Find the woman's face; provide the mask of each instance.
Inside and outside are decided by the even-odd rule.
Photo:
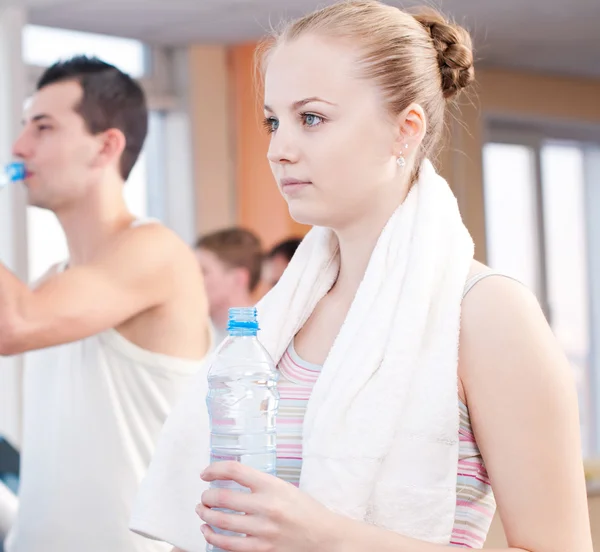
[[[340,231],[374,209],[389,208],[389,201],[397,199],[402,177],[396,161],[400,151],[400,129],[387,112],[382,95],[374,83],[359,76],[359,63],[356,49],[344,44],[308,35],[276,47],[269,57],[265,78],[265,123],[271,135],[268,157],[274,175],[294,219],[301,223],[329,227]]]

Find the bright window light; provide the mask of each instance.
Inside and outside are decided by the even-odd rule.
[[[23,31],[23,59],[26,64],[36,66],[47,67],[59,60],[78,55],[96,56],[104,61],[113,65],[135,78],[139,78],[145,74],[146,64],[146,47],[142,42],[132,39],[56,28],[31,25],[26,25]]]

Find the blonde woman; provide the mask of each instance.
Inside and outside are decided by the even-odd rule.
[[[522,285],[473,261],[473,245],[448,186],[430,165],[442,132],[446,104],[474,80],[473,56],[468,32],[431,12],[415,16],[375,1],[350,1],[331,5],[291,24],[268,44],[262,59],[265,78],[265,126],[272,136],[268,156],[277,183],[296,221],[314,226],[274,290],[258,305],[262,341],[279,365],[281,401],[277,424],[279,478],[259,473],[240,463],[216,462],[199,475],[209,462],[204,376],[168,421],[160,447],[140,495],[132,527],[190,552],[202,552],[207,544],[230,552],[365,552],[437,552],[449,546],[482,548],[497,503],[511,552],[588,552],[592,550],[581,456],[576,395],[569,368],[534,297]],[[208,481],[234,480],[252,492],[207,490]],[[234,515],[217,509],[230,509],[247,515]]]

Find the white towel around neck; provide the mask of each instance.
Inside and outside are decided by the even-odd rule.
[[[451,535],[455,509],[458,448],[457,362],[462,293],[473,258],[473,242],[462,221],[456,200],[445,180],[437,174],[429,161],[423,162],[418,180],[401,206],[393,214],[381,234],[347,316],[331,350],[309,400],[303,428],[303,462],[300,487],[337,512],[436,541],[443,541]],[[314,227],[305,238],[276,288],[258,306],[261,327],[260,340],[275,359],[280,359],[292,339],[336,279],[339,268],[338,242],[332,230]],[[396,469],[384,465],[399,441],[405,445]],[[396,488],[406,496],[381,499],[376,487],[382,487],[387,498],[385,487]],[[429,512],[435,512],[438,519],[430,519]]]
[[[379,237],[362,281],[309,400],[304,423],[301,489],[338,513],[429,542],[448,545],[454,524],[458,459],[459,410],[457,388],[458,349],[462,293],[473,257],[473,242],[462,221],[456,200],[447,183],[426,159],[422,165],[418,179],[402,205],[397,208]],[[190,551],[202,550],[203,542],[193,509],[205,487],[197,475],[208,460],[208,420],[204,401],[206,370],[167,425],[140,495],[131,528],[168,541]],[[306,236],[276,287],[258,305],[261,341],[277,363],[295,335],[336,280],[339,270],[339,253],[336,235],[329,229],[313,228]]]

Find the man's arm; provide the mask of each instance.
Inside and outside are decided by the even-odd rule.
[[[118,325],[144,311],[161,304],[173,293],[174,285],[172,275],[177,265],[177,258],[186,246],[167,229],[159,225],[148,225],[132,229],[122,236],[111,250],[88,265],[75,266],[45,279],[37,288],[31,289],[7,269],[0,264],[0,355],[10,355],[82,339]]]

